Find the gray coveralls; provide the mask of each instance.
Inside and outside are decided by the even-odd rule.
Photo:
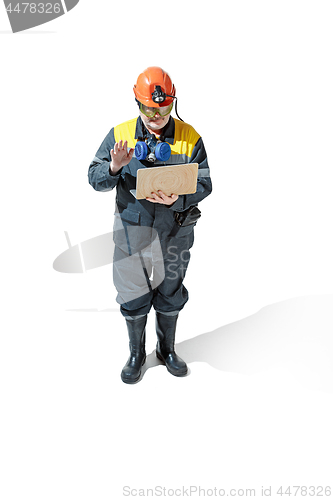
[[[109,168],[111,160],[110,152],[119,136],[119,130],[112,128],[102,143],[90,165],[88,174],[89,182],[96,191],[108,191],[117,188],[114,228],[114,244],[115,242],[113,277],[115,286],[118,292],[117,302],[121,304],[120,308],[123,315],[128,318],[147,314],[153,306],[156,311],[166,314],[176,314],[183,308],[188,299],[188,292],[183,283],[190,256],[190,250],[194,241],[194,225],[180,227],[175,236],[169,236],[175,226],[175,212],[181,212],[197,204],[212,192],[212,187],[206,153],[202,139],[190,125],[171,117],[163,132],[164,140],[170,144],[172,151],[170,159],[166,162],[156,162],[152,164],[144,160],[140,161],[135,157],[115,175],[111,175]],[[199,163],[197,190],[195,194],[181,195],[173,205],[168,206],[144,200],[137,200],[130,191],[136,188],[136,173],[139,168],[148,168],[152,166],[181,164],[186,163]],[[134,124],[135,136],[130,138],[125,136],[120,138],[130,144],[141,136],[143,123],[139,116]],[[118,126],[122,130],[126,130],[127,123]]]

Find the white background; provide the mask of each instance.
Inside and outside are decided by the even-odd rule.
[[[280,485],[332,486],[333,349],[332,130],[333,103],[332,32],[333,7],[331,1],[232,1],[127,3],[82,0],[74,10],[50,23],[13,36],[4,8],[0,8],[1,80],[1,129],[2,313],[0,365],[1,373],[1,498],[6,500],[31,498],[73,500],[122,498],[124,485],[134,490],[162,487],[176,494],[180,487],[217,488],[256,488],[257,498],[262,488],[272,486],[272,498]],[[148,319],[148,369],[137,385],[122,384],[119,374],[128,355],[126,326],[115,301],[111,265],[83,274],[60,274],[52,269],[53,260],[68,247],[63,231],[68,231],[72,245],[112,230],[115,192],[96,193],[87,182],[88,165],[111,127],[137,115],[132,88],[139,73],[152,64],[167,69],[177,88],[179,115],[202,135],[208,154],[214,193],[200,205],[203,215],[196,228],[196,238],[186,282],[191,297],[179,319],[178,350],[189,364],[190,376],[178,380],[154,361],[155,334],[153,312]]]

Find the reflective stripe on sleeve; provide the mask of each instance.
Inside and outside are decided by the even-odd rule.
[[[209,177],[210,177],[210,169],[208,168],[201,168],[203,169],[198,169],[198,178]]]

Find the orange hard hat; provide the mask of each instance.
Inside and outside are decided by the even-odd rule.
[[[137,100],[147,106],[154,107],[167,106],[173,102],[173,96],[175,96],[176,90],[169,75],[162,68],[153,66],[148,68],[138,76],[137,82],[133,89]],[[152,97],[156,90],[156,86],[166,95],[163,101],[154,101]]]

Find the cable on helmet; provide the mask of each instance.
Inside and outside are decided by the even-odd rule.
[[[152,94],[152,99],[154,102],[159,104],[165,101],[166,97],[172,97],[175,101],[175,109],[177,116],[179,119],[179,120],[183,121],[178,114],[177,107],[177,97],[166,94],[162,91],[161,86],[157,85],[156,84],[154,92]]]

